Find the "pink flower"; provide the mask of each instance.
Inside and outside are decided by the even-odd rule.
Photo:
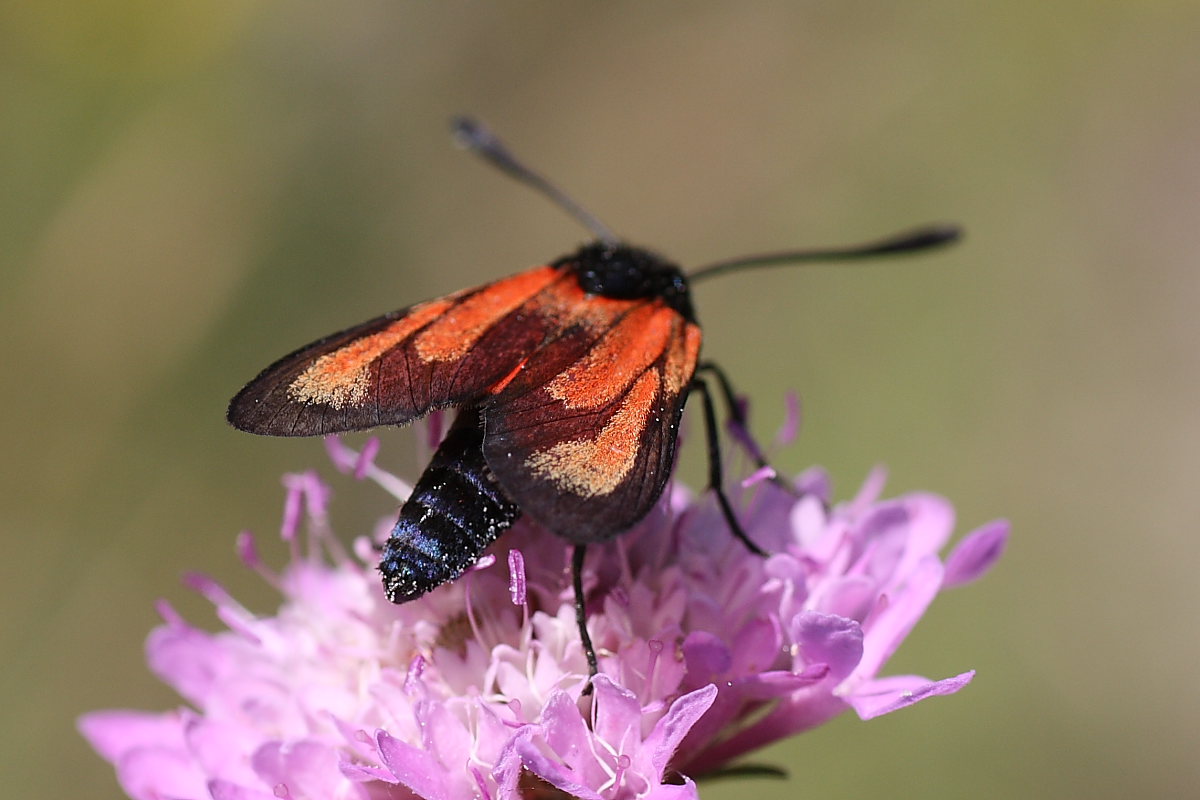
[[[525,798],[542,791],[584,798],[695,798],[694,780],[763,745],[820,724],[850,707],[864,720],[965,686],[973,672],[934,682],[918,676],[879,677],[879,672],[941,588],[972,581],[1003,552],[1008,524],[993,522],[966,536],[943,564],[938,555],[952,533],[953,510],[945,500],[925,493],[879,501],[884,475],[874,472],[855,499],[829,508],[827,479],[815,470],[800,477],[801,500],[762,480],[743,489],[737,509],[749,536],[774,555],[763,560],[734,539],[710,499],[674,486],[657,511],[635,529],[588,553],[589,628],[601,660],[592,695],[582,696],[588,672],[574,620],[566,542],[519,522],[465,578],[402,606],[386,602],[374,566],[375,546],[391,519],[347,553],[329,531],[326,508],[330,491],[313,473],[288,476],[283,536],[292,546],[292,560],[278,573],[262,565],[248,533],[238,539],[241,558],[280,590],[283,603],[274,615],[252,614],[209,578],[193,577],[189,583],[211,600],[225,629],[213,634],[191,626],[162,602],[163,622],[146,645],[150,667],[180,693],[187,705],[169,712],[105,711],[84,715],[79,727],[134,799],[213,798],[217,800],[379,798],[442,800]],[[358,454],[331,439],[335,465],[403,496],[408,487],[373,464],[374,443]]]

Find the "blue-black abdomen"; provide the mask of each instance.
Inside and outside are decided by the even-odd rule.
[[[463,408],[401,510],[399,518],[385,545],[380,564],[387,598],[396,604],[411,600],[459,576],[476,562],[488,546],[521,515],[519,508],[505,497],[487,467],[482,450],[483,429],[478,408]]]

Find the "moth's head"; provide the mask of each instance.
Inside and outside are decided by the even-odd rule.
[[[679,267],[651,251],[627,245],[595,242],[556,262],[555,266],[572,270],[582,289],[587,293],[615,299],[660,298],[690,322],[695,321],[686,277]]]

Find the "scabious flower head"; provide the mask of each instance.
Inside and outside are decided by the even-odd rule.
[[[138,800],[177,798],[333,800],[502,800],[562,796],[605,800],[697,798],[695,779],[769,743],[820,724],[850,708],[864,720],[965,686],[973,672],[937,681],[911,675],[880,677],[880,670],[940,590],[978,577],[1001,555],[1008,525],[994,522],[966,536],[944,562],[937,555],[952,534],[953,510],[943,498],[920,493],[881,501],[883,474],[876,471],[851,501],[831,506],[827,477],[814,470],[798,478],[799,498],[765,481],[743,484],[736,508],[749,536],[774,555],[759,558],[734,539],[710,499],[674,485],[651,517],[608,544],[590,547],[585,581],[590,631],[601,661],[592,694],[574,615],[567,543],[529,523],[517,523],[470,574],[399,607],[386,602],[375,567],[375,548],[391,520],[346,552],[330,532],[327,513],[330,490],[313,472],[288,476],[283,532],[292,558],[278,573],[262,563],[248,533],[238,538],[240,557],[277,588],[283,599],[274,615],[253,614],[207,577],[188,580],[212,602],[225,629],[214,634],[192,626],[162,602],[163,624],[148,637],[150,668],[179,692],[187,705],[169,712],[101,711],[82,717],[80,729],[100,754],[113,763],[125,792]],[[374,465],[375,442],[358,455],[333,439],[328,443],[335,465],[404,497],[408,486]]]

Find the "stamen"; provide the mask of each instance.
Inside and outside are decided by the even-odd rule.
[[[156,610],[160,617],[168,626],[175,627],[186,627],[187,624],[183,618],[174,608],[169,602],[164,599],[159,599],[155,604]]]
[[[778,477],[775,469],[768,465],[756,470],[740,482],[741,488],[747,489],[765,481],[769,481]]]
[[[781,448],[793,443],[798,435],[802,421],[802,406],[799,394],[793,390],[787,392],[785,397],[786,409],[785,419],[775,437],[773,447]]]
[[[249,530],[238,533],[235,543],[235,548],[239,557],[246,566],[252,569],[270,585],[277,590],[282,591],[282,585],[280,577],[276,572],[268,568],[262,560],[257,547],[255,538]]]
[[[378,437],[370,437],[365,443],[354,466],[353,475],[356,480],[361,480],[365,478],[369,470],[374,467],[374,460],[380,448],[380,441]]]
[[[651,639],[646,643],[650,652],[650,658],[645,679],[645,693],[647,697],[652,698],[656,696],[655,685],[655,680],[657,676],[657,667],[661,656],[665,648],[664,644],[661,640],[655,639]]]
[[[509,586],[511,602],[515,605],[527,608],[526,596],[527,590],[527,580],[525,571],[523,555],[519,549],[514,548],[508,552],[508,564],[510,576],[510,582]]]

